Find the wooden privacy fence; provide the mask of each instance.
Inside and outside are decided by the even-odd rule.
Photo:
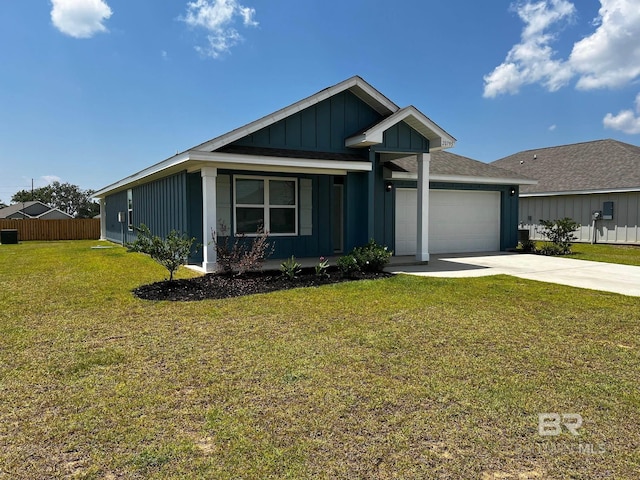
[[[0,230],[5,229],[9,229],[18,230],[18,237],[19,241],[39,240],[39,241],[60,240],[96,240],[100,238],[100,219],[67,219],[51,220],[29,219],[12,220],[0,219]]]

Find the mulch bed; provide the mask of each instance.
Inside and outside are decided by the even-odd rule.
[[[315,287],[323,285],[366,279],[380,279],[389,277],[393,274],[381,272],[360,272],[351,278],[344,277],[337,269],[329,268],[325,276],[316,276],[314,269],[304,269],[293,279],[289,279],[280,272],[249,272],[239,276],[229,276],[217,274],[208,274],[201,277],[168,281],[163,281],[141,286],[133,290],[134,295],[144,300],[195,301],[209,299],[220,299],[304,287]]]

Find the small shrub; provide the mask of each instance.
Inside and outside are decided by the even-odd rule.
[[[542,255],[553,256],[562,255],[564,254],[561,246],[550,242],[544,242],[541,247],[536,252]]]
[[[320,257],[319,262],[315,267],[315,275],[318,277],[326,276],[328,275],[327,270],[329,266],[328,261],[328,260],[323,257]]]
[[[339,258],[336,263],[338,269],[339,269],[343,276],[350,277],[356,273],[360,271],[360,267],[356,259],[353,255],[346,255]]]
[[[540,219],[541,229],[541,234],[545,236],[554,246],[549,248],[544,247],[547,255],[565,255],[571,253],[571,243],[578,238],[572,233],[581,225],[566,216],[565,218],[552,221]]]
[[[182,265],[186,264],[189,255],[196,238],[189,238],[175,230],[171,231],[168,236],[164,239],[158,236],[153,235],[148,227],[144,224],[140,224],[136,229],[137,233],[136,241],[125,244],[129,252],[137,252],[147,254],[154,260],[166,268],[169,272],[169,281],[173,280],[174,273]]]
[[[354,249],[351,253],[357,262],[360,268],[360,270],[370,272],[381,272],[387,264],[392,254],[386,246],[379,245],[372,239],[364,246],[354,248]]]
[[[536,243],[534,240],[528,239],[523,241],[519,242],[519,247],[520,251],[527,253],[536,253]]]
[[[215,245],[216,251],[218,271],[227,275],[232,275],[236,272],[239,276],[248,271],[257,271],[261,269],[264,262],[273,252],[274,247],[268,241],[268,234],[261,225],[258,229],[256,235],[251,242],[246,241],[244,233],[237,235],[232,243],[227,227],[222,225],[221,232],[221,236],[223,240],[219,241],[216,231],[212,231],[212,240]]]
[[[280,269],[284,275],[288,277],[291,280],[295,279],[297,275],[301,270],[301,264],[298,263],[293,255],[290,258],[282,262]]]

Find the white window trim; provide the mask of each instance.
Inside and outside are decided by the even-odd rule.
[[[264,211],[264,228],[270,237],[290,237],[299,235],[299,186],[297,177],[279,177],[265,176],[243,175],[233,175],[233,210],[234,236],[242,235],[246,237],[256,237],[256,233],[237,234],[237,208],[257,208],[262,207]],[[264,205],[250,204],[238,204],[236,194],[237,190],[236,185],[238,179],[261,180],[265,182],[264,195]],[[270,208],[289,208],[295,210],[294,218],[295,222],[295,232],[285,233],[272,233],[267,230],[270,223]],[[295,186],[294,201],[294,205],[270,205],[269,199],[270,191],[269,180],[282,181],[293,181]]]
[[[133,202],[132,189],[128,189],[127,192],[127,225],[128,231],[133,231],[134,229],[133,218]]]

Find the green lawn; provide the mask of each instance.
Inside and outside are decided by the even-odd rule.
[[[136,286],[163,278],[165,271],[146,257],[117,248],[90,249],[99,242],[26,243],[0,246],[0,479],[93,478],[97,479],[146,478],[222,479],[307,478],[589,479],[600,478],[635,479],[640,468],[640,299],[501,276],[466,279],[434,279],[403,276],[226,300],[186,303],[148,302],[135,299],[129,291]],[[578,435],[539,436],[538,413],[577,413],[584,419]]]
[[[616,245],[594,244],[596,245],[577,243],[572,246],[573,253],[571,257],[577,259],[615,263],[634,265],[640,266],[640,246]]]

